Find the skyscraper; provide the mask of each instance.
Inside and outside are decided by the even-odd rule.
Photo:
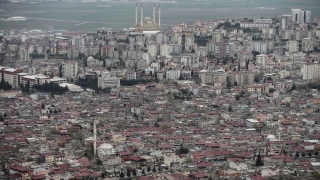
[[[304,11],[300,9],[291,9],[291,17],[293,22],[302,23],[309,23],[311,19],[311,11]]]
[[[300,20],[300,13],[301,9],[291,9],[291,13],[292,21],[297,22],[301,21]]]

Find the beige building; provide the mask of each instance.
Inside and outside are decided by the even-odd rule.
[[[62,73],[63,77],[67,78],[68,79],[75,79],[77,78],[78,70],[78,63],[75,61],[66,61],[68,62],[63,62],[62,65]]]
[[[249,85],[245,87],[246,91],[252,93],[259,93],[257,94],[265,93],[269,93],[269,88],[267,84],[256,84],[254,85]]]
[[[320,78],[320,63],[318,62],[316,63],[307,63],[303,64],[303,66],[301,70],[303,76],[303,80],[308,80]]]
[[[103,89],[105,88],[109,88],[120,87],[120,78],[119,78],[115,76],[105,76],[101,77],[98,77],[98,87]]]
[[[182,162],[181,163],[181,158],[177,155],[174,153],[167,153],[163,155],[164,159],[164,164],[165,164],[170,167],[171,164],[179,164],[179,166]]]
[[[242,71],[238,72],[231,72],[229,75],[229,80],[231,85],[245,85],[253,83],[254,79],[254,73],[249,71]]]
[[[314,50],[314,40],[315,42],[314,38],[303,38],[302,43],[302,51],[305,52],[310,52]]]
[[[224,87],[226,86],[227,78],[227,74],[223,71],[225,70],[221,70],[214,72],[209,72],[205,70],[202,70],[200,73],[201,83],[204,84],[210,84],[215,86],[216,87]]]
[[[125,142],[126,140],[126,136],[125,136],[121,134],[115,134],[113,135],[112,136],[112,141],[115,142]]]
[[[291,40],[293,41],[287,41],[286,44],[286,49],[291,52],[299,52],[299,42],[297,41]]]

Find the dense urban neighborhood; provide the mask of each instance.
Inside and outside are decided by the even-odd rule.
[[[115,32],[110,28],[101,28],[94,32],[72,32],[59,30],[45,31],[36,29],[30,30],[0,30],[0,160],[0,179],[64,180],[75,179],[88,180],[92,179],[183,180],[240,179],[250,180],[303,179],[320,179],[320,36],[320,18],[310,19],[311,12],[293,8],[289,14],[269,19],[262,18],[250,19],[219,19],[208,22],[197,20],[192,25],[180,24],[167,29],[161,29],[161,6],[153,6],[153,18],[143,16],[143,8],[136,5],[136,18],[135,27]],[[138,21],[138,10],[142,16]]]

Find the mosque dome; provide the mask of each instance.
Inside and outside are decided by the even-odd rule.
[[[144,19],[144,23],[148,24],[152,23],[152,19],[149,17],[145,17]]]
[[[89,60],[93,60],[95,59],[91,56],[90,56],[86,59]]]
[[[268,139],[276,139],[276,137],[274,135],[270,134],[265,138]]]
[[[105,143],[104,143],[100,145],[99,148],[99,149],[103,148],[101,149],[109,149],[113,148],[111,144]]]

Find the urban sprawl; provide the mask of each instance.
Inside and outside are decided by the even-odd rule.
[[[196,20],[193,25],[181,24],[165,29],[161,29],[161,7],[154,4],[152,17],[144,17],[142,4],[135,7],[135,27],[113,32],[111,28],[100,28],[94,33],[65,31],[19,30],[9,29],[0,31],[0,163],[0,179],[66,180],[73,179],[88,180],[92,179],[183,180],[242,179],[248,180],[297,179],[320,179],[320,93],[320,18],[311,19],[311,12],[293,8],[289,14],[269,19],[264,18],[246,19],[221,19],[210,21]],[[29,20],[22,17],[10,17],[16,19]]]

